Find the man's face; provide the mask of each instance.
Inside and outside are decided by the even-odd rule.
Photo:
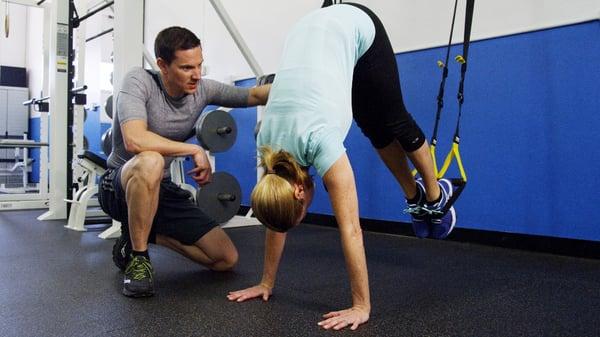
[[[201,47],[192,48],[192,49],[182,50],[177,50],[175,53],[175,57],[169,66],[163,62],[159,62],[159,65],[163,73],[165,84],[171,96],[176,97],[186,94],[195,94],[201,75],[201,68],[203,60]]]

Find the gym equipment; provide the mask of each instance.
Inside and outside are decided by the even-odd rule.
[[[98,186],[96,183],[97,177],[101,176],[106,171],[107,167],[106,160],[89,151],[85,151],[77,155],[78,159],[77,164],[81,166],[84,172],[78,179],[77,183],[81,185],[75,194],[73,200],[65,200],[66,202],[71,203],[71,205],[66,228],[78,231],[85,231],[85,224],[86,218],[93,217],[105,217],[104,211],[98,210],[88,209],[88,206],[98,206],[98,201],[91,198],[98,193]]]
[[[5,36],[7,39],[9,36],[10,27],[9,10],[9,6],[8,1],[6,1],[5,6],[6,6],[5,11],[5,18],[4,22]]]
[[[37,148],[42,147],[50,145],[49,144],[45,142],[37,142],[33,140],[27,139],[0,139],[0,148]]]
[[[85,41],[86,43],[92,41],[109,33],[113,32],[114,29],[112,28],[105,30],[91,37],[86,39]]]
[[[321,7],[323,8],[326,7],[336,4],[340,4],[343,2],[340,0],[324,0],[324,1]]]
[[[15,186],[9,187],[2,183],[0,185],[0,193],[5,194],[29,194],[39,192],[39,186],[36,184],[29,184],[28,179],[28,173],[32,169],[33,159],[29,158],[29,149],[34,148],[39,148],[48,146],[48,143],[35,141],[27,138],[27,133],[24,132],[23,139],[0,139],[0,148],[14,148],[14,164],[10,167],[0,168],[0,176],[5,177],[16,177],[21,176],[20,186]]]
[[[240,207],[241,201],[241,186],[235,177],[225,172],[214,172],[211,183],[201,187],[197,190],[196,197],[196,202],[203,212],[220,224],[225,223],[236,215]]]
[[[104,110],[107,115],[112,119],[113,117],[113,95],[109,95],[107,99],[104,106]]]
[[[105,131],[101,137],[101,141],[102,149],[104,153],[107,157],[109,156],[112,150],[112,128],[110,128]]]
[[[273,83],[275,78],[275,74],[273,73],[274,74],[269,74],[261,76],[257,78],[257,86],[259,86]],[[256,125],[254,129],[254,137],[256,141],[257,137],[257,136],[260,130],[262,120],[258,120]]]
[[[261,76],[257,78],[257,86],[268,84],[272,84],[274,81],[276,75],[273,72],[272,74],[268,74]]]
[[[434,172],[438,179],[442,178],[448,170],[453,158],[456,158],[457,165],[460,172],[461,178],[449,178],[455,189],[452,196],[441,211],[445,214],[455,202],[458,198],[466,185],[467,180],[466,173],[463,166],[459,150],[460,136],[459,137],[460,120],[462,113],[462,105],[464,101],[464,83],[467,67],[468,51],[469,47],[474,7],[474,0],[466,0],[465,26],[464,31],[463,53],[455,57],[456,61],[461,64],[461,75],[457,97],[458,101],[458,115],[454,134],[452,147],[445,159],[441,169],[438,171],[435,151],[437,143],[437,136],[443,103],[445,83],[448,76],[448,64],[456,15],[458,0],[455,0],[454,9],[449,40],[446,52],[445,62],[439,61],[436,63],[442,70],[442,77],[437,98],[437,108],[434,128],[430,143],[430,152],[433,160]],[[414,170],[412,175],[416,174],[416,170]]]
[[[22,139],[7,138],[0,140],[0,148],[15,148],[15,158],[22,158],[13,167],[3,170],[2,174],[12,171],[21,171],[22,180],[19,187],[0,185],[0,210],[14,210],[40,208],[46,208],[53,204],[49,201],[54,197],[53,182],[48,180],[48,176],[54,174],[57,169],[52,165],[63,164],[60,156],[49,156],[50,148],[48,130],[49,119],[48,112],[51,105],[56,103],[53,96],[49,95],[41,98],[33,98],[22,102],[27,111],[33,109],[40,113],[40,129],[39,142],[28,138],[28,133],[24,133]],[[39,157],[35,159],[39,165],[39,183],[29,183],[28,173],[32,170],[33,160],[29,158],[30,154],[29,149],[39,149]],[[79,104],[85,101],[80,93],[88,88],[83,86],[78,88],[71,89],[69,93],[73,98],[73,104]],[[78,105],[81,109],[77,111],[83,111],[83,106]],[[59,130],[61,124],[57,122]],[[41,215],[39,219],[45,219]],[[60,201],[64,199],[64,194]]]
[[[257,137],[261,127],[262,122],[263,121],[259,120],[256,125],[254,129],[254,138],[256,142],[257,138]]]
[[[202,114],[196,123],[195,127],[197,140],[203,148],[213,153],[224,152],[233,146],[237,137],[237,126],[234,120],[229,113],[223,110],[214,110]]]

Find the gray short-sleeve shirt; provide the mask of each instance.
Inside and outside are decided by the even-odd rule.
[[[198,86],[196,93],[177,98],[170,97],[165,90],[158,73],[146,70],[140,67],[135,67],[126,74],[116,101],[116,112],[113,116],[112,151],[107,161],[109,168],[119,168],[135,155],[126,151],[123,140],[120,125],[131,120],[146,120],[148,130],[168,139],[183,142],[195,134],[194,126],[203,109],[209,104],[230,107],[246,107],[248,102],[249,89],[232,86],[208,79],[201,79]],[[165,157],[165,169],[168,169],[173,157]]]

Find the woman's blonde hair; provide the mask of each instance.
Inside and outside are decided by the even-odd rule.
[[[251,204],[253,212],[259,221],[270,229],[280,232],[285,232],[296,225],[299,218],[303,210],[303,203],[294,197],[294,183],[306,186],[312,186],[312,179],[307,172],[288,152],[282,150],[274,151],[270,146],[264,146],[259,148],[260,158],[259,166],[263,168],[265,172],[253,190],[251,197]]]

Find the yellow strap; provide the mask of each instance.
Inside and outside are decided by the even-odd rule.
[[[459,169],[462,178],[465,183],[467,182],[466,174],[463,166],[462,161],[459,150],[459,144],[453,142],[452,148],[446,157],[443,165],[441,169],[437,175],[438,179],[442,178],[448,169],[454,157],[456,158],[457,165]]]
[[[432,158],[434,173],[435,176],[438,176],[438,170],[436,156],[436,146],[432,144],[430,146],[430,153]]]
[[[434,174],[437,178],[438,175],[438,171],[436,157],[436,146],[432,144],[430,144],[429,150],[433,163]],[[417,170],[416,168],[411,171],[412,175],[415,176],[418,174]]]

